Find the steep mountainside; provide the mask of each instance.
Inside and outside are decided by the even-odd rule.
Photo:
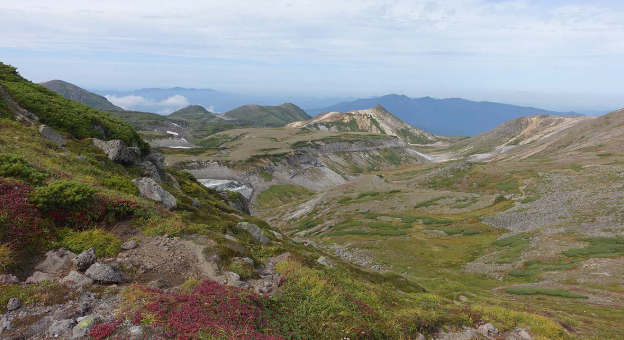
[[[624,110],[619,110],[600,117],[581,117],[549,116],[545,115],[521,118],[502,124],[493,130],[454,144],[449,150],[455,155],[470,155],[470,160],[483,160],[488,161],[503,160],[507,161],[528,159],[555,160],[562,162],[576,161],[593,162],[600,159],[607,160],[617,158],[620,154],[620,149],[624,139]]]
[[[16,69],[0,62],[0,91],[11,97],[9,101],[19,105],[22,109],[30,112],[37,116],[41,122],[61,131],[72,134],[75,138],[83,138],[94,137],[104,139],[120,139],[130,146],[138,146],[145,151],[149,149],[148,145],[144,142],[129,124],[107,112],[97,110],[75,101],[69,100],[42,86],[29,81],[20,76]]]
[[[411,144],[428,144],[436,142],[444,138],[413,127],[403,122],[393,115],[380,105],[377,105],[371,109],[357,110],[344,113],[340,112],[328,112],[319,115],[310,120],[291,123],[285,126],[291,128],[304,128],[320,130],[358,132],[365,132],[383,134],[390,136],[395,136],[400,138]]]
[[[553,116],[554,115],[539,115],[530,117],[521,117],[501,124],[494,129],[465,140],[455,143],[451,148],[459,155],[488,154],[486,153],[499,154],[520,146],[528,145],[532,146],[537,144],[538,141],[554,136],[560,136],[560,133],[582,122],[592,120],[592,117]]]
[[[122,111],[123,109],[112,104],[103,96],[90,92],[70,83],[60,80],[52,80],[40,84],[68,99],[76,101],[99,110],[118,111]]]
[[[292,122],[310,119],[311,117],[304,111],[294,104],[289,103],[285,103],[278,106],[245,105],[225,113],[226,118],[227,117],[233,118],[241,122],[247,123],[257,127],[282,127]]]
[[[489,130],[506,121],[525,116],[544,114],[567,115],[581,115],[573,112],[567,113],[553,112],[536,108],[518,106],[489,102],[476,102],[457,98],[441,99],[436,99],[428,97],[420,98],[410,98],[404,95],[391,94],[381,97],[345,102],[323,108],[306,110],[309,114],[314,115],[324,112],[330,112],[334,111],[343,112],[366,109],[380,104],[403,121],[413,126],[436,134],[450,136],[472,136]]]

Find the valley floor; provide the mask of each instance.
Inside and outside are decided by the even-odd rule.
[[[579,166],[541,160],[495,164],[458,161],[402,167],[361,176],[348,183],[287,204],[263,208],[258,215],[301,242],[310,242],[345,261],[377,271],[403,275],[433,292],[462,303],[479,303],[535,312],[553,317],[577,338],[616,339],[624,337],[624,329],[620,321],[624,319],[624,207],[624,165],[608,160]]]

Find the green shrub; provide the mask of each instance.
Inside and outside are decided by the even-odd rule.
[[[359,194],[358,194],[357,198],[369,197],[374,197],[379,195],[380,193],[381,192],[373,191],[366,191],[368,192],[363,192]]]
[[[71,210],[78,207],[86,201],[90,201],[98,190],[92,186],[76,181],[63,180],[51,183],[43,187],[36,188],[32,196],[31,201],[37,204],[38,207],[43,210],[50,210],[63,207],[66,210]]]
[[[582,257],[589,258],[593,257],[597,258],[604,257],[612,257],[624,255],[624,237],[619,236],[614,238],[604,237],[596,237],[585,239],[583,240],[591,244],[587,247],[563,251],[563,255],[570,257]]]
[[[266,207],[274,207],[289,203],[297,200],[310,197],[314,195],[314,191],[300,186],[289,184],[284,185],[274,185],[261,192],[258,196],[257,201],[259,206]]]
[[[98,257],[112,257],[117,255],[120,251],[121,241],[111,233],[101,229],[93,229],[79,232],[68,229],[64,229],[59,233],[60,239],[60,245],[68,249],[77,254],[92,247],[94,248],[95,252]]]
[[[23,157],[12,154],[0,154],[0,176],[18,178],[33,183],[42,183],[47,177],[47,175],[31,167]]]
[[[506,293],[517,295],[542,295],[556,297],[560,297],[580,299],[585,299],[588,297],[581,295],[575,294],[568,291],[562,290],[545,288],[537,287],[517,287],[515,288],[510,288],[506,289]]]
[[[231,262],[227,267],[226,265],[226,270],[233,272],[239,275],[242,280],[246,280],[257,276],[252,265],[248,263],[241,260]]]
[[[0,274],[3,274],[7,272],[11,267],[14,263],[15,261],[12,250],[7,244],[0,244]]]
[[[104,178],[100,183],[107,188],[119,191],[125,193],[134,195],[138,195],[139,191],[137,185],[130,180],[122,176],[118,175],[111,175],[111,176]]]
[[[535,274],[531,271],[523,270],[512,270],[507,273],[511,276],[516,277],[530,277],[534,275]]]

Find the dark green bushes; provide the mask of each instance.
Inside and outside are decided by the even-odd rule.
[[[68,210],[72,210],[76,208],[81,204],[92,199],[94,194],[97,192],[97,189],[89,185],[75,181],[63,180],[51,183],[47,186],[36,188],[31,199],[32,202],[36,203],[39,208],[45,211],[48,210],[52,210],[61,207]]]
[[[122,176],[116,175],[112,175],[105,178],[100,183],[107,188],[129,194],[136,195],[139,193],[138,187],[130,180]]]
[[[30,166],[25,159],[20,156],[11,154],[0,154],[0,176],[18,178],[34,184],[43,182],[47,177],[48,175]]]
[[[61,240],[60,245],[78,254],[85,250],[93,247],[97,256],[100,257],[109,257],[116,256],[120,251],[121,241],[112,234],[101,229],[93,229],[80,232],[67,229],[62,229],[59,234]]]

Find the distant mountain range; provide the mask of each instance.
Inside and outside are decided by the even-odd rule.
[[[60,80],[52,80],[40,84],[66,98],[85,104],[96,109],[109,111],[122,110],[120,107],[116,106],[110,102],[104,97],[100,95],[87,91],[73,84]]]
[[[127,109],[150,112],[157,112],[159,103],[165,105],[167,99],[176,96],[182,96],[188,100],[187,104],[200,105],[206,108],[213,113],[224,113],[235,109],[242,106],[252,104],[266,106],[271,106],[278,105],[285,102],[295,103],[301,107],[325,107],[343,101],[353,100],[357,98],[336,97],[320,98],[309,96],[287,95],[252,95],[223,92],[210,89],[197,89],[176,87],[174,88],[148,88],[131,91],[95,90],[93,92],[109,97],[112,101],[130,99],[132,106]]]
[[[584,116],[575,112],[557,112],[536,108],[489,102],[477,102],[458,98],[438,99],[429,97],[419,98],[411,98],[404,95],[391,94],[380,97],[353,100],[352,98],[324,98],[277,96],[254,96],[229,93],[208,89],[168,88],[149,88],[126,92],[120,91],[96,91],[100,94],[107,95],[110,100],[100,95],[87,91],[67,82],[56,80],[42,84],[50,89],[66,97],[99,109],[111,111],[121,111],[122,103],[129,103],[124,109],[147,112],[170,112],[189,105],[193,108],[202,107],[207,112],[178,112],[172,116],[193,114],[203,116],[203,119],[217,117],[208,114],[224,112],[223,119],[229,117],[254,126],[282,126],[295,121],[309,120],[313,116],[326,112],[345,112],[368,109],[380,105],[404,122],[414,127],[434,134],[448,136],[473,136],[492,129],[503,122],[521,117],[544,115]],[[313,107],[308,105],[329,105],[320,108],[302,110],[298,107]],[[285,106],[284,101],[296,103]]]
[[[472,136],[492,129],[503,122],[517,118],[542,114],[557,115],[582,116],[582,114],[571,112],[556,112],[535,108],[488,102],[477,102],[458,98],[436,99],[430,97],[418,98],[410,98],[404,95],[392,94],[380,97],[344,102],[323,108],[306,110],[307,113],[314,116],[324,112],[344,112],[367,109],[376,105],[381,105],[401,120],[417,128],[436,134],[448,136]]]

